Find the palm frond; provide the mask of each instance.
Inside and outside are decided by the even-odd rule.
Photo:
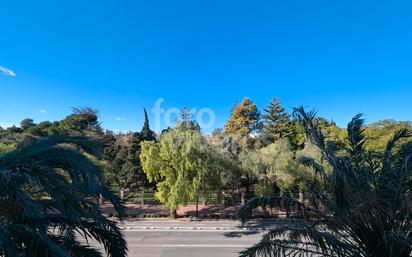
[[[393,150],[396,145],[401,139],[410,137],[411,136],[411,132],[409,130],[405,129],[400,129],[402,130],[397,131],[393,136],[387,143],[386,147],[384,151],[383,158],[383,163],[384,167],[383,168],[384,170],[388,169],[391,163],[391,156],[393,152]]]
[[[308,211],[312,211],[303,204],[296,200],[291,197],[284,195],[286,196],[277,196],[261,197],[257,197],[250,199],[247,203],[237,210],[236,217],[240,219],[244,222],[251,219],[253,210],[254,210],[260,207],[265,208],[279,208],[286,211],[291,212],[295,212],[302,216]]]
[[[238,217],[243,220],[251,219],[253,208],[269,206],[292,208],[299,212],[306,212],[298,222],[288,223],[272,228],[261,243],[242,252],[241,256],[320,256],[399,257],[410,257],[412,252],[412,141],[398,146],[402,139],[409,137],[410,133],[406,130],[399,130],[388,143],[385,150],[381,153],[368,151],[365,146],[364,121],[361,114],[356,115],[348,125],[348,136],[345,151],[337,152],[329,147],[332,143],[326,142],[317,120],[315,111],[306,112],[303,107],[295,108],[295,115],[304,126],[307,136],[322,152],[322,156],[328,163],[328,172],[320,165],[311,158],[303,157],[297,159],[300,163],[312,169],[323,178],[324,187],[309,187],[310,195],[312,203],[303,204],[293,199],[282,205],[281,198],[275,196],[271,198],[261,199],[253,199],[238,210]],[[395,153],[394,148],[400,148]]]
[[[349,147],[348,149],[350,154],[352,158],[357,164],[361,162],[365,153],[364,144],[365,144],[364,129],[364,119],[362,118],[362,114],[357,114],[352,118],[351,122],[349,122],[347,129],[348,134],[348,138],[347,139]]]
[[[307,242],[288,240],[284,240],[276,239],[274,240],[264,240],[253,246],[245,250],[240,253],[240,257],[300,257],[325,256],[329,256],[331,257],[335,255],[325,255],[320,251],[317,250],[317,246],[313,244]]]
[[[102,256],[99,252],[92,248],[79,242],[73,235],[77,232],[86,239],[91,238],[103,244],[109,257],[125,257],[127,253],[127,245],[123,235],[116,222],[106,219],[102,214],[97,202],[98,197],[102,197],[112,203],[122,218],[124,211],[124,205],[116,195],[105,187],[101,170],[86,154],[98,155],[100,151],[98,142],[92,138],[76,135],[57,135],[46,138],[32,139],[20,146],[17,150],[0,156],[0,217],[3,222],[0,227],[0,255],[11,256],[47,256]],[[60,237],[51,231],[61,231]]]
[[[282,225],[277,228],[271,230],[264,236],[263,240],[269,241],[281,237],[286,238],[291,241],[298,242],[305,242],[310,243],[312,247],[323,254],[323,256],[357,256],[361,249],[358,249],[342,236],[340,235],[335,235],[329,232],[322,226],[311,225],[301,222],[294,222],[292,223],[287,223]]]

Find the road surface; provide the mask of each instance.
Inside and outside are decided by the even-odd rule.
[[[178,222],[156,221],[141,221],[137,222],[129,222],[125,224],[125,230],[124,230],[129,247],[129,257],[208,257],[212,256],[221,257],[237,257],[239,252],[256,243],[261,239],[263,233],[262,228],[267,227],[267,223],[252,223],[243,228],[239,222],[232,221]]]

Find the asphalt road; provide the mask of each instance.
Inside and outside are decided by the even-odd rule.
[[[221,257],[236,257],[241,250],[253,245],[259,241],[263,232],[260,228],[268,226],[267,224],[255,223],[250,224],[246,227],[242,227],[239,222],[228,221],[206,222],[195,222],[139,221],[125,224],[125,231],[126,237],[129,247],[129,257],[208,257],[212,256]]]

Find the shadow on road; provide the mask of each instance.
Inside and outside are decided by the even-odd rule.
[[[259,233],[260,232],[256,230],[254,231],[246,231],[232,232],[228,232],[224,234],[225,237],[232,238],[239,238],[243,236],[245,236],[254,235]]]
[[[242,225],[237,226],[237,228],[241,229],[245,229],[246,228],[248,230],[232,232],[228,232],[224,234],[226,237],[233,238],[239,238],[243,236],[253,235],[258,234],[265,230],[273,228],[281,223],[279,221],[269,220],[253,220],[255,221],[250,221]]]

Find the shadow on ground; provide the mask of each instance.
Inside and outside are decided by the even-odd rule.
[[[239,238],[243,236],[246,236],[258,234],[265,230],[269,229],[274,228],[282,223],[282,222],[277,221],[273,220],[254,220],[246,223],[242,225],[237,226],[237,228],[242,229],[248,228],[246,229],[248,230],[232,232],[228,232],[224,234],[226,237],[233,238]]]

